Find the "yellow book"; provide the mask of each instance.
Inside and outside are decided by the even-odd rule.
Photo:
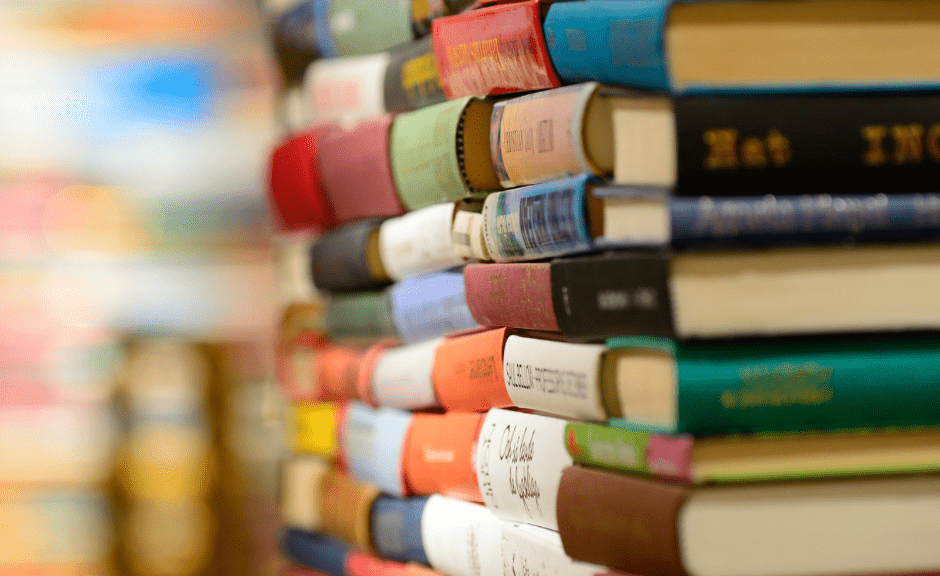
[[[340,415],[340,409],[338,404],[327,402],[299,402],[292,405],[288,419],[289,430],[291,435],[293,449],[299,452],[310,454],[317,454],[325,457],[332,458],[338,454],[338,427]]]

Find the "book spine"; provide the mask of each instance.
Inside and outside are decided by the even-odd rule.
[[[443,103],[412,112],[397,115],[391,129],[391,164],[395,182],[403,203],[410,211],[460,199],[470,192],[469,186],[463,176],[458,151],[458,144],[462,131],[461,123],[464,111],[472,99],[468,97]]]
[[[281,228],[290,231],[302,230],[307,228],[328,229],[335,227],[339,223],[321,185],[318,166],[315,161],[317,146],[322,130],[312,130],[291,138],[280,144],[272,154],[268,174],[268,189],[270,198],[279,217]]]
[[[503,566],[502,575],[509,576],[520,574],[551,574],[571,576],[596,576],[600,575],[613,576],[607,568],[599,565],[573,561],[564,551],[561,540],[557,532],[529,525],[501,522],[501,544],[500,549]]]
[[[357,348],[328,344],[316,349],[314,356],[314,379],[318,393],[316,398],[310,399],[324,401],[336,401],[356,399],[358,397],[357,382],[360,365],[364,352]]]
[[[339,539],[365,551],[373,551],[370,529],[370,517],[373,504],[380,492],[376,487],[349,479],[343,472],[334,469],[327,472],[320,486],[320,499],[319,504],[321,511],[322,533]]]
[[[432,367],[440,339],[436,339],[414,344],[395,347],[386,349],[377,362],[372,372],[371,383],[372,396],[380,405],[411,410],[416,410],[438,406],[432,374]]]
[[[303,89],[311,116],[310,120],[315,123],[339,121],[350,122],[377,116],[385,112],[384,97],[384,75],[389,62],[389,55],[384,53],[358,57],[318,60],[309,67],[305,76]]]
[[[446,101],[433,49],[431,38],[427,37],[399,50],[391,52],[384,79],[384,104],[387,112],[410,112]]]
[[[325,322],[328,335],[334,340],[355,339],[375,340],[396,335],[388,291],[354,294],[337,294],[332,297],[327,306]]]
[[[364,218],[400,215],[405,212],[394,183],[389,156],[389,131],[393,120],[391,115],[382,115],[363,122],[349,129],[334,126],[327,129],[321,139],[318,157],[322,186],[338,219],[344,223]]]
[[[411,29],[411,0],[395,0],[378,3],[371,0],[330,0],[330,26],[337,53],[341,56],[351,56],[381,52],[393,46],[412,41],[413,37]]]
[[[384,268],[393,280],[400,280],[408,277],[440,271],[463,263],[463,259],[455,250],[451,234],[455,209],[453,203],[445,203],[421,209],[386,221],[382,224],[379,236],[379,252]]]
[[[402,496],[407,494],[402,471],[407,434],[411,424],[411,414],[391,408],[373,409],[359,402],[353,402],[349,405],[341,430],[341,446],[344,459],[351,476],[361,481],[377,485],[384,493]]]
[[[669,254],[665,252],[636,250],[595,256],[555,260],[551,265],[551,280],[553,304],[562,333],[571,338],[598,339],[626,335],[641,335],[671,338],[674,334],[669,279]]]
[[[693,439],[689,436],[683,435],[672,436],[656,434],[645,431],[587,423],[571,422],[566,427],[565,436],[566,448],[576,464],[608,468],[690,482],[694,481],[692,458]]]
[[[399,498],[387,496],[379,496],[373,504],[371,516],[371,529],[374,547],[379,556],[403,562],[419,562],[425,564],[430,564],[422,543],[421,532],[422,518],[427,501],[425,497]]]
[[[444,91],[449,99],[472,95],[491,95],[559,87],[560,83],[552,64],[541,25],[541,6],[537,0],[532,0],[484,8],[435,20],[432,25],[433,44]]]
[[[677,523],[683,504],[689,493],[687,488],[624,474],[575,466],[571,466],[563,472],[558,490],[558,528],[565,552],[575,560],[605,565],[614,570],[637,574],[654,574],[660,576],[686,576],[682,561]],[[612,533],[620,536],[612,539]]]
[[[303,76],[309,65],[321,57],[320,49],[317,40],[317,27],[316,16],[313,2],[300,2],[279,16],[273,26],[271,32],[272,43],[277,61],[288,87],[295,86],[302,82]]]
[[[482,326],[500,326],[535,330],[560,331],[552,300],[551,265],[547,263],[521,263],[517,264],[470,264],[464,268],[465,290],[469,309],[475,320]]]
[[[757,189],[766,194],[792,195],[823,177],[839,184],[839,189],[855,194],[895,192],[937,192],[937,176],[940,171],[940,95],[931,93],[893,94],[872,93],[856,95],[832,94],[815,95],[691,96],[676,99],[674,105],[678,143],[676,153],[678,173],[676,193],[694,195],[707,191],[709,195],[750,195]]]
[[[701,244],[756,243],[867,241],[886,239],[923,239],[940,236],[940,194],[879,194],[869,195],[834,195],[824,194],[793,196],[729,197],[678,197],[671,199],[671,233],[673,246],[693,246]]]
[[[588,175],[572,178],[491,194],[485,199],[483,211],[484,235],[490,255],[497,262],[507,262],[545,258],[587,251],[593,246],[586,215],[586,186]]]
[[[281,469],[280,513],[283,524],[290,527],[310,531],[322,530],[323,523],[319,497],[323,481],[331,467],[323,459],[296,456],[285,462]]]
[[[281,547],[286,556],[297,564],[317,570],[330,576],[346,576],[346,561],[351,552],[351,548],[346,544],[338,540],[317,534],[293,529],[287,529],[284,534]]]
[[[338,405],[331,403],[298,402],[294,404],[290,414],[289,429],[292,436],[292,446],[297,452],[320,455],[329,458],[335,457],[338,453],[338,434],[340,418],[340,409]]]
[[[352,223],[327,233],[319,238],[313,245],[310,252],[310,267],[314,283],[318,289],[329,291],[352,291],[379,287],[387,281],[387,276],[384,280],[374,265],[370,265],[370,246],[374,245],[378,233],[381,220],[371,219]]]
[[[392,314],[397,333],[404,343],[414,343],[440,337],[452,333],[479,327],[471,315],[467,305],[464,289],[463,277],[461,273],[441,273],[428,276],[403,280],[393,285],[390,292]]]
[[[503,373],[505,386],[514,406],[525,408],[569,418],[600,421],[606,420],[607,416],[601,393],[601,363],[607,347],[603,345],[570,343],[515,336],[509,336],[506,341],[503,358]]]
[[[503,187],[507,188],[535,184],[571,176],[579,173],[596,171],[584,153],[584,118],[587,106],[598,85],[591,83],[564,87],[497,102],[493,109],[490,132],[492,161]]]
[[[431,565],[434,569],[451,576],[482,576],[503,574],[501,558],[501,523],[488,509],[477,504],[434,495],[429,498],[422,519],[421,532],[424,547]]]
[[[671,86],[664,49],[664,30],[671,0],[650,0],[642,2],[610,2],[603,0],[588,0],[575,3],[566,2],[552,3],[544,20],[544,31],[552,61],[559,76],[564,83],[595,81],[603,83],[668,90]]]
[[[452,228],[452,243],[456,252],[463,258],[467,260],[490,260],[490,255],[487,249],[483,232],[482,200],[475,201],[461,201],[457,203],[457,207]]]
[[[554,530],[558,529],[556,506],[559,481],[563,470],[572,464],[572,459],[562,448],[566,420],[499,409],[488,411],[481,431],[476,452],[476,473],[484,503],[497,516],[508,521],[526,523]]]
[[[940,424],[940,416],[929,405],[939,390],[935,374],[940,373],[940,341],[933,336],[885,336],[830,339],[808,338],[779,343],[763,342],[743,346],[738,342],[677,343],[678,430],[695,435],[724,434],[735,432],[760,432],[927,425]],[[890,388],[884,385],[886,379],[894,383]]]
[[[418,495],[442,494],[466,500],[481,501],[481,496],[478,488],[473,456],[484,417],[480,414],[461,413],[425,414],[414,414],[406,441],[404,467],[405,479],[410,493]]]
[[[313,7],[316,30],[316,39],[319,50],[323,59],[332,59],[339,56],[333,37],[333,33],[330,27],[330,8],[331,0],[312,0],[311,3]]]
[[[512,405],[502,377],[503,347],[508,330],[504,329],[495,329],[443,340],[438,348],[434,359],[433,376],[436,395],[442,407],[449,411],[476,412],[484,412],[493,407],[507,407]]]

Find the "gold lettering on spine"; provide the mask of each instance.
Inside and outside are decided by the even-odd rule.
[[[739,164],[737,153],[737,147],[738,131],[731,129],[717,129],[708,131],[703,135],[703,139],[709,150],[708,155],[705,160],[705,167],[710,170],[719,170],[724,169],[737,168]]]
[[[777,167],[783,167],[787,165],[792,158],[792,150],[790,146],[790,141],[777,129],[769,130],[766,140],[768,154],[773,165]]]
[[[869,125],[861,128],[861,135],[868,143],[869,147],[866,151],[863,158],[865,165],[870,166],[881,166],[887,162],[887,155],[884,150],[883,141],[887,134],[887,127],[879,125]]]
[[[927,133],[926,143],[928,154],[932,160],[940,162],[940,124],[932,124]]]
[[[741,161],[744,166],[750,168],[761,168],[767,166],[767,158],[766,149],[762,140],[756,137],[749,137],[744,140],[741,145]]]
[[[895,164],[904,164],[909,163],[916,164],[921,162],[923,157],[923,126],[916,124],[908,125],[894,125],[891,130],[895,146],[894,153],[894,160]]]

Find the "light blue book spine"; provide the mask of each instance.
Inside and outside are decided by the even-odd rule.
[[[556,2],[551,5],[544,20],[544,30],[553,64],[560,79],[565,83],[575,83],[591,81],[665,90],[669,90],[671,86],[664,47],[664,33],[671,0],[618,1],[609,0],[583,0],[576,2]]]
[[[404,480],[401,470],[405,439],[412,418],[408,412],[391,408],[374,409],[360,402],[351,402],[348,409],[343,434],[344,451],[350,475],[359,481],[375,485],[385,493],[400,496],[405,494]]]
[[[342,440],[343,450],[350,476],[363,482],[369,482],[372,475],[373,464],[372,460],[376,435],[375,430],[378,414],[376,410],[369,406],[360,402],[351,402],[348,407],[342,432]]]
[[[313,4],[314,10],[317,40],[317,44],[321,52],[322,58],[330,58],[337,57],[338,53],[330,26],[331,19],[330,10],[330,0],[315,0]]]
[[[498,262],[521,261],[573,254],[590,250],[592,246],[586,215],[586,184],[592,179],[588,174],[492,194],[486,198],[483,211],[483,224],[484,236],[492,259]]]
[[[445,272],[422,277],[403,280],[390,287],[390,296],[393,321],[399,338],[405,343],[417,343],[456,332],[480,327],[473,318],[467,305],[464,288],[463,276],[461,272]]]
[[[428,499],[425,497],[397,498],[386,496],[380,496],[373,503],[370,523],[375,549],[381,557],[404,562],[417,562],[430,565],[424,549],[421,528],[423,512]]]

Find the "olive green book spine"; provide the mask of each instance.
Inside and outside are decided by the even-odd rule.
[[[371,54],[384,51],[393,46],[414,40],[411,25],[411,2],[407,0],[394,0],[386,2],[378,2],[374,0],[330,0],[330,26],[337,55],[342,56],[354,56]]]
[[[362,339],[373,340],[388,337],[395,337],[396,333],[392,319],[390,298],[386,291],[365,293],[334,295],[327,306],[326,321],[327,332],[330,338],[338,340]]]

